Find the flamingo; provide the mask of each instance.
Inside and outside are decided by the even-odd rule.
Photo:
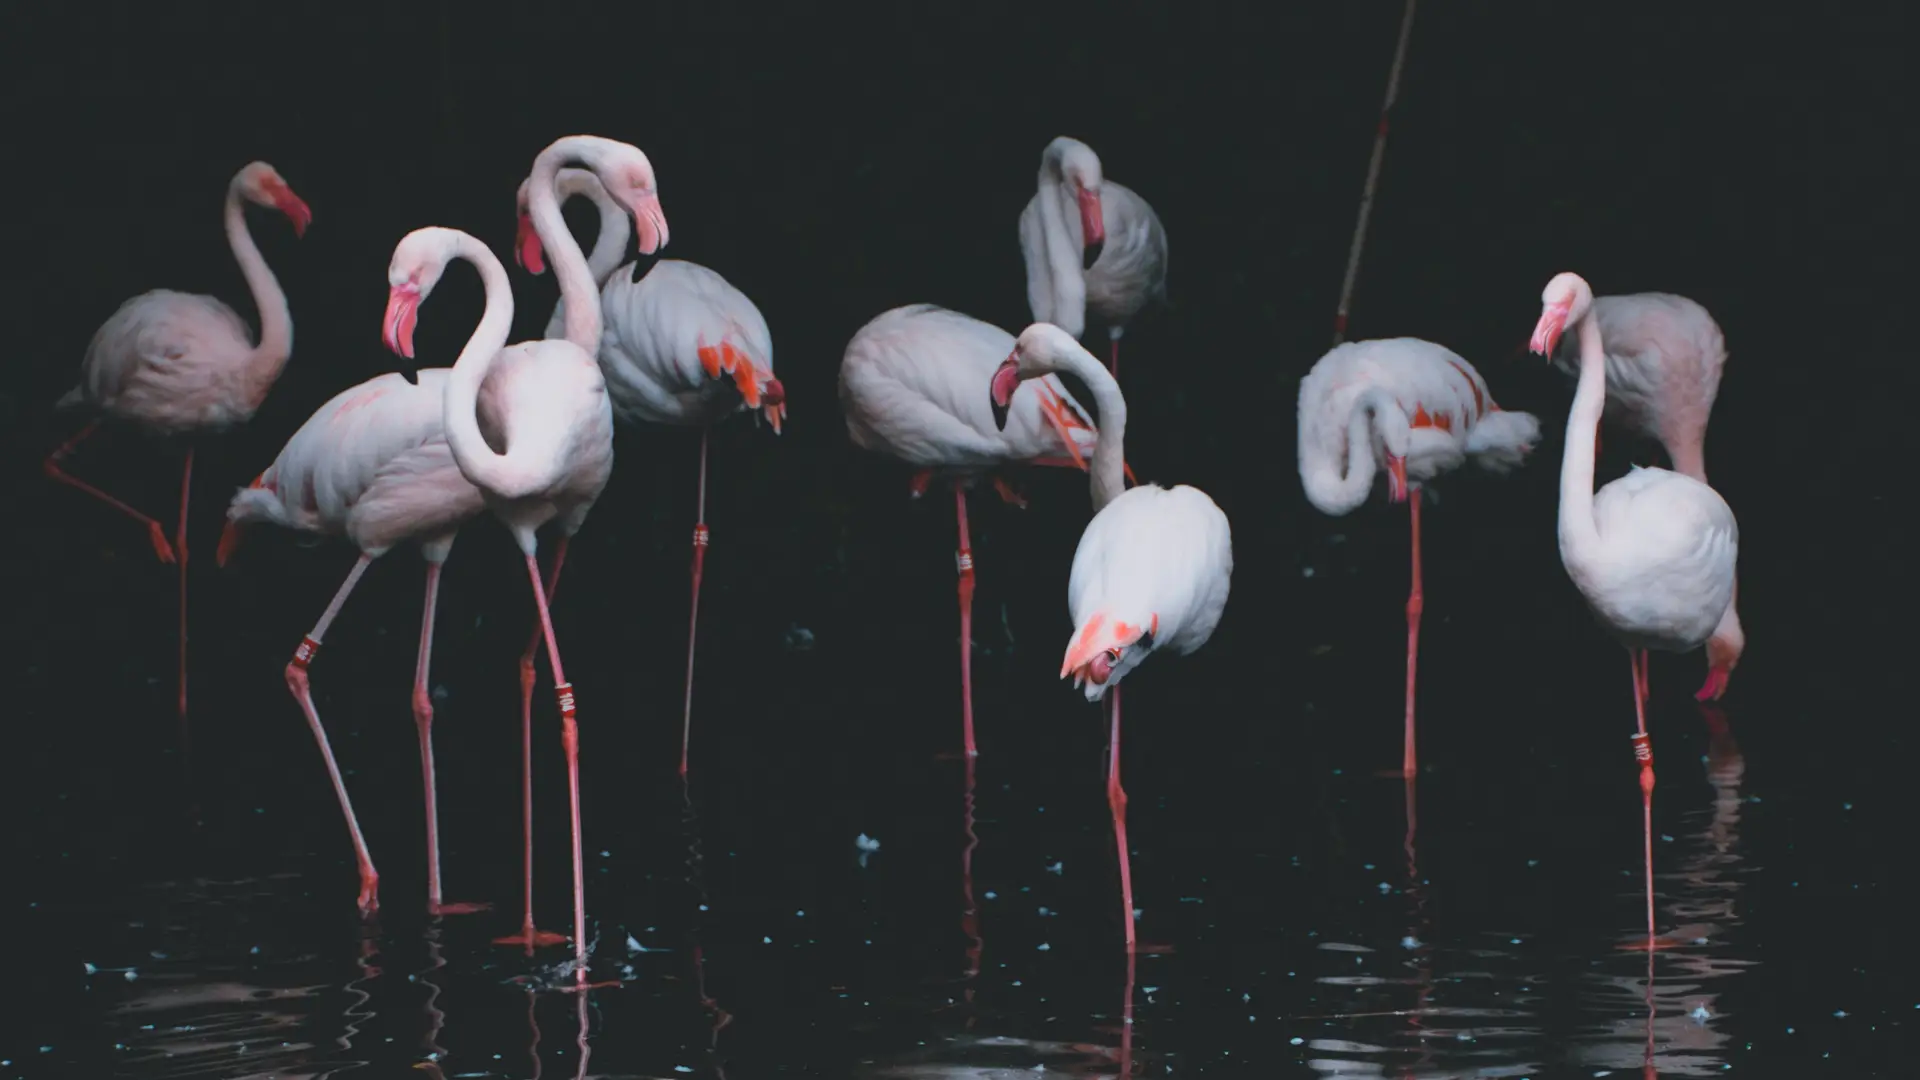
[[[648,422],[701,428],[696,520],[692,536],[692,592],[683,718],[682,777],[688,771],[694,662],[700,589],[710,532],[704,518],[709,433],[713,425],[743,410],[758,410],[778,435],[786,412],[784,389],[773,373],[772,343],[765,318],[747,296],[714,270],[683,260],[661,259],[636,282],[633,263],[595,276],[601,284],[605,331],[598,356],[618,423]],[[624,252],[625,215],[588,171],[562,173],[561,196],[571,193],[591,197],[602,213],[595,256],[611,249],[616,259]],[[522,266],[537,274],[544,269],[539,239],[523,215],[516,252]],[[522,660],[523,698],[530,703],[535,634]],[[555,337],[560,314],[557,310],[547,336]]]
[[[1106,324],[1110,342],[1109,370],[1117,377],[1119,343],[1126,327],[1150,299],[1166,300],[1167,238],[1158,216],[1141,196],[1118,182],[1104,180],[1100,159],[1086,143],[1063,135],[1049,143],[1042,155],[1038,189],[1019,217],[1020,240],[1026,264],[1029,305],[1034,321],[1056,324],[1076,338],[1082,335],[1088,307]]]
[[[224,568],[240,544],[244,524],[268,522],[310,534],[347,537],[360,549],[360,556],[312,631],[305,636],[285,670],[286,682],[313,733],[350,832],[360,871],[359,910],[370,915],[377,907],[378,876],[311,694],[308,671],[326,632],[372,562],[402,542],[416,541],[427,564],[425,599],[412,700],[420,748],[425,803],[428,862],[428,909],[435,916],[485,911],[488,905],[442,902],[434,760],[431,736],[433,713],[428,677],[439,580],[458,529],[484,509],[481,492],[459,472],[448,445],[442,420],[447,368],[418,371],[415,385],[396,373],[384,374],[345,390],[319,408],[288,441],[269,468],[231,500],[216,560]]]
[[[839,396],[852,442],[862,448],[900,459],[916,469],[909,488],[911,498],[923,496],[937,471],[948,475],[955,498],[959,540],[957,556],[964,747],[969,759],[977,754],[971,708],[971,610],[975,575],[966,515],[966,492],[982,473],[1017,463],[1085,468],[1085,457],[1097,443],[1099,431],[1057,378],[1047,377],[1013,404],[1009,425],[997,425],[978,397],[979,380],[988,379],[1013,346],[1013,336],[990,324],[929,303],[889,309],[860,328],[848,344],[839,374]],[[1002,500],[1021,507],[1026,504],[997,474],[992,481]],[[1070,459],[1050,456],[1064,447]]]
[[[622,263],[627,243],[632,233],[626,209],[614,201],[590,170],[565,167],[558,172],[557,193],[562,204],[575,197],[587,197],[598,210],[598,225],[594,246],[587,256],[587,263],[596,288],[603,288]],[[542,274],[545,269],[540,242],[529,211],[528,191],[530,180],[523,180],[516,195],[517,230],[515,248],[516,262],[531,273]],[[549,341],[565,337],[564,303],[563,299],[556,302],[543,337]]]
[[[554,190],[556,173],[565,162],[583,162],[636,216],[642,253],[651,253],[665,243],[668,234],[650,163],[639,148],[594,136],[568,136],[543,149],[531,170],[530,207],[536,231],[554,259],[566,312],[567,339],[505,345],[512,318],[512,299],[504,268],[486,246],[459,230],[431,228],[411,232],[397,247],[388,272],[391,292],[383,327],[387,347],[411,360],[417,310],[452,258],[465,259],[479,268],[486,290],[487,310],[446,380],[443,423],[455,463],[513,535],[523,553],[554,678],[569,776],[573,869],[575,975],[582,989],[587,975],[576,696],[564,673],[547,602],[563,563],[569,538],[578,531],[612,474],[612,416],[604,380],[594,359],[601,337],[601,314],[584,256],[566,228]],[[521,934],[499,939],[502,944],[554,944],[554,935],[534,929],[531,900],[531,762],[523,770],[523,823],[526,827],[526,910]],[[547,584],[542,585],[537,558],[537,528],[557,518],[562,530]],[[531,730],[523,727],[523,760],[530,749]]]
[[[1674,470],[1638,467],[1594,492],[1595,438],[1604,405],[1608,358],[1591,288],[1580,276],[1566,271],[1551,279],[1542,293],[1543,310],[1530,340],[1530,351],[1550,357],[1567,326],[1576,328],[1581,372],[1570,412],[1562,467],[1558,535],[1564,568],[1599,620],[1629,651],[1638,732],[1632,737],[1643,799],[1648,949],[1655,945],[1652,867],[1651,798],[1655,783],[1653,757],[1645,719],[1648,649],[1687,653],[1710,640],[1733,601],[1738,535],[1736,519],[1724,499],[1705,483]]]
[[[1704,460],[1704,439],[1727,356],[1722,330],[1703,306],[1686,297],[1658,292],[1594,298],[1592,309],[1605,351],[1607,381],[1604,417],[1662,445],[1675,472],[1708,484]],[[1745,638],[1737,612],[1737,582],[1734,599],[1706,644],[1709,672],[1695,699],[1701,701],[1720,700],[1744,650]],[[1568,337],[1552,358],[1554,365],[1571,376],[1579,374],[1578,346]]]
[[[1146,485],[1123,491],[1123,444],[1127,406],[1116,379],[1066,331],[1045,322],[1027,326],[990,380],[990,403],[997,424],[1003,423],[1019,383],[1067,371],[1084,381],[1093,397],[1101,429],[1089,471],[1094,514],[1076,548],[1068,588],[1068,603],[1074,628],[1060,673],[1093,702],[1112,694],[1107,790],[1118,850],[1126,945],[1130,953],[1135,949],[1135,925],[1125,824],[1126,795],[1120,781],[1120,682],[1158,648],[1183,656],[1203,647],[1217,627],[1228,599],[1233,560],[1229,520],[1209,496],[1195,487]]]
[[[1341,343],[1324,355],[1301,382],[1298,400],[1298,467],[1307,498],[1319,510],[1335,517],[1348,514],[1366,500],[1378,470],[1387,473],[1390,502],[1408,502],[1411,522],[1411,586],[1406,608],[1408,640],[1402,777],[1416,776],[1415,714],[1417,654],[1423,602],[1420,544],[1421,485],[1461,466],[1469,457],[1483,469],[1500,475],[1521,466],[1539,438],[1539,420],[1530,414],[1499,409],[1482,377],[1464,358],[1439,345],[1413,337]]]
[[[96,331],[83,358],[80,383],[57,402],[57,409],[83,407],[98,415],[47,457],[42,468],[50,479],[73,486],[147,526],[154,551],[162,563],[178,563],[180,578],[178,710],[184,736],[187,707],[186,658],[187,511],[195,447],[186,446],[177,526],[172,546],[157,520],[64,471],[61,463],[109,417],[155,435],[190,437],[221,432],[250,420],[283,370],[292,349],[292,324],[287,298],[249,233],[242,200],[282,212],[302,237],[313,215],[272,165],[255,160],[236,172],[228,186],[224,207],[224,230],[262,321],[257,345],[247,325],[231,307],[215,297],[156,288],[127,300]]]

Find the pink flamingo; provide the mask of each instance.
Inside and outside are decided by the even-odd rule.
[[[191,436],[219,433],[250,420],[283,370],[292,348],[292,325],[287,298],[248,231],[242,201],[281,211],[301,237],[313,218],[310,210],[271,165],[256,160],[238,171],[229,183],[224,206],[224,230],[261,318],[261,335],[256,345],[246,324],[232,308],[215,297],[155,289],[126,300],[96,332],[83,359],[80,383],[59,400],[57,408],[83,407],[99,415],[49,455],[42,466],[47,476],[91,495],[146,526],[159,561],[178,564],[180,576],[178,707],[184,737],[187,706],[186,660],[187,646],[186,588],[188,559],[186,518],[195,447],[187,445],[175,537],[171,547],[158,521],[62,470],[62,461],[108,417],[161,436]]]
[[[1159,219],[1147,201],[1126,186],[1104,179],[1100,159],[1086,143],[1064,136],[1053,139],[1043,152],[1038,189],[1021,214],[1018,228],[1026,265],[1029,304],[1034,321],[1056,324],[1076,338],[1082,335],[1089,308],[1106,324],[1110,342],[1109,371],[1117,377],[1118,345],[1126,327],[1149,300],[1166,300],[1167,236]]]
[[[1127,798],[1120,781],[1120,681],[1157,649],[1184,656],[1208,642],[1227,604],[1233,561],[1229,520],[1207,494],[1186,484],[1167,489],[1153,484],[1124,489],[1123,456],[1126,404],[1116,379],[1068,333],[1052,324],[1036,323],[1026,328],[989,382],[990,404],[997,423],[1003,423],[1015,391],[1021,382],[1069,371],[1086,383],[1094,399],[1101,431],[1089,469],[1094,514],[1077,545],[1068,586],[1068,602],[1074,626],[1060,675],[1071,676],[1090,702],[1112,693],[1108,795],[1118,850],[1126,946],[1131,954],[1136,943],[1125,813]]]
[[[429,912],[439,915],[484,911],[488,905],[442,902],[429,669],[439,578],[459,528],[485,508],[481,492],[460,473],[447,442],[442,421],[448,369],[421,370],[414,385],[398,374],[383,374],[338,394],[314,413],[292,437],[266,471],[233,498],[217,554],[218,565],[225,566],[240,543],[243,524],[268,522],[310,534],[347,537],[361,550],[358,560],[310,633],[303,640],[285,669],[286,681],[315,738],[350,832],[360,871],[359,909],[366,915],[377,909],[377,874],[311,694],[308,671],[327,630],[373,560],[405,541],[416,541],[427,564],[426,589],[412,701],[420,748],[426,816]]]
[[[646,422],[701,428],[696,519],[692,537],[692,591],[683,710],[683,745],[679,774],[687,774],[699,595],[710,534],[704,515],[709,435],[713,425],[739,412],[757,410],[778,435],[786,412],[784,389],[774,374],[771,338],[764,316],[746,295],[713,270],[684,260],[662,259],[636,282],[632,263],[599,276],[606,329],[598,357],[618,423]],[[561,192],[590,197],[601,210],[601,228],[593,254],[624,254],[625,216],[589,172],[561,176]],[[544,270],[539,239],[523,215],[516,252],[521,265],[536,274]],[[531,701],[533,649],[538,635],[522,658],[523,699]],[[550,322],[548,337],[558,328]]]
[[[446,382],[444,425],[455,463],[511,532],[523,553],[554,678],[568,768],[572,833],[575,969],[578,986],[585,987],[587,972],[576,697],[564,672],[546,599],[557,583],[568,540],[584,523],[613,469],[612,412],[596,359],[602,331],[601,313],[584,256],[565,225],[555,193],[555,176],[564,162],[582,162],[635,214],[642,252],[650,253],[666,243],[667,231],[650,162],[637,147],[593,136],[568,136],[543,149],[531,169],[530,206],[536,230],[553,259],[566,311],[567,338],[505,346],[512,319],[512,299],[504,268],[485,246],[459,230],[428,228],[409,234],[396,249],[389,271],[391,293],[383,330],[388,347],[410,359],[417,310],[452,258],[475,263],[486,287],[487,308]],[[534,928],[531,900],[531,761],[523,769],[523,820],[526,830],[527,904],[521,934],[499,940],[531,948],[552,938]],[[563,530],[545,586],[538,569],[536,530],[556,518]],[[523,728],[523,751],[530,751],[530,728]]]
[[[1437,344],[1411,337],[1343,343],[1325,354],[1301,382],[1298,399],[1298,468],[1308,500],[1323,513],[1341,517],[1364,503],[1380,470],[1387,474],[1390,501],[1409,503],[1411,527],[1411,587],[1406,607],[1408,641],[1402,777],[1416,776],[1415,689],[1419,633],[1423,604],[1420,545],[1421,485],[1462,465],[1469,458],[1486,471],[1503,474],[1521,465],[1539,439],[1539,421],[1530,414],[1499,409],[1480,374],[1462,357]]]
[[[1604,418],[1660,443],[1675,471],[1705,485],[1708,481],[1704,461],[1704,439],[1727,357],[1723,333],[1708,311],[1694,300],[1672,294],[1657,292],[1593,298],[1592,309],[1604,350],[1606,376]],[[1726,693],[1731,673],[1744,653],[1744,633],[1737,614],[1737,583],[1734,598],[1706,644],[1709,672],[1695,699],[1718,700]],[[1574,338],[1566,338],[1550,359],[1570,376],[1580,373],[1579,350]]]
[[[1012,349],[1014,337],[991,324],[927,303],[889,309],[861,328],[849,342],[839,374],[839,395],[851,438],[857,446],[903,460],[917,470],[909,486],[912,498],[923,496],[937,470],[949,476],[955,499],[959,539],[957,554],[964,748],[969,758],[977,754],[971,707],[971,612],[974,571],[966,513],[966,492],[982,473],[1017,463],[1085,467],[1085,457],[1098,443],[1098,430],[1056,377],[1038,379],[1032,394],[1015,395],[1007,423],[998,425],[978,391]],[[993,484],[1005,502],[1023,506],[1024,501],[996,474]],[[1064,447],[1071,459],[1049,456]]]
[[[1552,278],[1542,293],[1543,310],[1530,341],[1530,350],[1550,357],[1567,326],[1576,328],[1581,373],[1570,412],[1562,467],[1558,535],[1564,568],[1597,617],[1629,650],[1638,729],[1633,739],[1643,797],[1648,949],[1655,947],[1650,798],[1655,784],[1652,752],[1646,727],[1647,649],[1686,653],[1710,640],[1733,601],[1739,530],[1730,507],[1710,486],[1681,472],[1638,467],[1594,492],[1595,439],[1604,405],[1608,358],[1590,286],[1575,273],[1561,273]]]

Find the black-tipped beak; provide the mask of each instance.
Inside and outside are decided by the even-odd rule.
[[[397,368],[398,372],[411,385],[419,385],[417,365],[410,359],[405,359]]]
[[[1083,270],[1090,270],[1098,260],[1104,248],[1104,240],[1096,240],[1083,249]]]
[[[1001,405],[996,401],[991,401],[990,405],[997,430],[1004,431],[1010,408]]]
[[[1019,383],[1019,377],[1016,359],[1011,355],[996,370],[989,384],[989,403],[997,429],[1004,431],[1011,403],[1012,396]]]

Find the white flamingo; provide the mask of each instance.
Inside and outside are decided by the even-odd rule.
[[[1025,329],[990,381],[990,400],[997,422],[1002,422],[1019,382],[1068,372],[1086,382],[1097,409],[1100,435],[1092,456],[1090,478],[1094,514],[1076,548],[1067,592],[1073,626],[1060,677],[1071,676],[1090,702],[1112,693],[1111,728],[1107,790],[1118,848],[1126,945],[1135,948],[1135,933],[1125,821],[1126,796],[1120,781],[1120,681],[1157,649],[1189,655],[1210,640],[1227,604],[1233,562],[1230,523],[1206,493],[1187,485],[1164,488],[1151,484],[1124,490],[1123,457],[1126,405],[1116,378],[1066,332],[1051,324],[1037,323]]]
[[[1077,338],[1085,332],[1086,313],[1090,309],[1106,325],[1110,341],[1109,371],[1117,377],[1118,345],[1126,327],[1149,300],[1166,300],[1167,242],[1165,230],[1149,204],[1131,188],[1104,178],[1099,157],[1084,142],[1064,136],[1056,138],[1043,151],[1038,189],[1021,214],[1018,228],[1027,271],[1028,301],[1034,321],[1055,324]]]
[[[184,735],[187,708],[186,655],[187,510],[195,447],[186,447],[175,539],[170,547],[159,521],[63,471],[62,461],[108,417],[155,435],[191,437],[222,432],[250,420],[283,370],[292,349],[292,323],[286,295],[251,237],[245,219],[243,202],[280,210],[302,237],[313,213],[271,165],[256,160],[239,170],[229,182],[224,207],[224,231],[262,321],[257,345],[246,323],[229,305],[211,296],[156,289],[126,300],[97,330],[83,359],[80,383],[56,403],[61,409],[82,407],[99,415],[44,460],[45,475],[89,494],[146,526],[159,561],[178,564],[180,576],[178,707]]]
[[[750,299],[716,272],[685,260],[661,259],[636,282],[632,263],[601,273],[596,265],[606,329],[598,355],[618,423],[644,422],[701,428],[701,441],[695,525],[692,536],[692,590],[683,713],[682,777],[687,774],[697,620],[705,554],[712,538],[704,516],[709,434],[713,425],[741,411],[758,410],[778,435],[786,413],[784,389],[774,374],[771,337],[764,317]],[[610,250],[616,260],[625,253],[625,215],[588,171],[562,172],[561,197],[570,193],[591,198],[600,209],[601,229],[593,252],[598,258]],[[523,222],[518,247],[521,264],[535,274],[543,269],[538,237]],[[535,635],[523,657],[523,698],[530,702]],[[556,337],[561,319],[557,310],[547,336]]]
[[[966,492],[981,475],[1013,465],[1030,464],[1085,467],[1085,457],[1098,442],[1098,430],[1056,377],[1042,378],[1030,394],[1016,395],[1006,424],[999,426],[978,390],[1013,348],[1014,336],[991,324],[928,303],[889,309],[861,328],[848,344],[839,374],[839,396],[851,439],[858,446],[902,460],[916,470],[909,489],[915,499],[924,494],[937,471],[949,477],[955,497],[959,539],[957,555],[964,746],[968,758],[977,754],[971,711],[971,607],[974,584],[974,568],[966,515]],[[998,474],[992,480],[1004,501],[1025,505]],[[1070,458],[1056,457],[1063,448]]]
[[[311,694],[308,672],[327,630],[373,560],[405,541],[416,541],[427,564],[425,599],[412,700],[423,773],[428,861],[429,913],[440,915],[484,911],[488,905],[442,902],[429,668],[440,574],[459,528],[485,508],[481,492],[459,472],[443,431],[444,394],[448,369],[420,370],[417,385],[394,373],[384,374],[337,394],[307,420],[253,484],[232,498],[216,562],[225,567],[240,543],[242,525],[263,521],[314,535],[347,537],[361,551],[358,559],[312,631],[306,635],[285,670],[286,680],[314,735],[351,834],[361,877],[359,906],[364,915],[376,909],[378,876]]]
[[[1686,297],[1658,292],[1594,298],[1592,308],[1606,355],[1606,400],[1603,417],[1662,445],[1674,470],[1706,485],[1704,441],[1727,355],[1723,332],[1703,306]],[[1695,697],[1701,701],[1721,699],[1744,650],[1745,639],[1737,611],[1737,582],[1734,598],[1706,645],[1710,671]],[[1555,365],[1572,376],[1579,373],[1578,343],[1567,337],[1551,358]]]
[[[1390,501],[1408,503],[1411,523],[1411,584],[1406,609],[1408,636],[1402,776],[1411,780],[1416,774],[1415,707],[1418,642],[1423,605],[1420,544],[1420,485],[1461,466],[1469,458],[1489,472],[1504,473],[1521,466],[1539,439],[1539,421],[1530,414],[1499,409],[1482,377],[1465,359],[1439,345],[1412,337],[1342,343],[1325,354],[1301,382],[1298,400],[1298,467],[1307,497],[1321,512],[1341,517],[1366,501],[1378,472],[1386,472]]]
[[[487,291],[487,309],[447,380],[444,411],[446,435],[458,469],[481,490],[489,507],[507,525],[523,553],[554,678],[568,764],[572,826],[575,972],[579,986],[586,986],[586,952],[576,699],[561,662],[546,599],[562,565],[568,539],[581,528],[612,469],[612,414],[596,356],[601,335],[601,314],[584,255],[567,230],[554,191],[555,174],[566,161],[584,163],[635,215],[643,253],[656,250],[668,236],[650,162],[636,147],[593,136],[569,136],[556,141],[537,156],[531,175],[530,208],[543,247],[552,254],[566,310],[567,339],[504,345],[512,320],[512,300],[504,268],[484,245],[455,229],[423,229],[408,235],[396,249],[389,271],[391,293],[383,330],[389,347],[410,358],[417,308],[452,258],[464,258],[478,267]],[[563,529],[547,585],[542,585],[537,560],[537,528],[556,519]],[[533,928],[530,873],[523,934],[500,940],[530,948],[550,937]],[[530,791],[530,765],[524,775],[523,793]]]
[[[1730,507],[1709,485],[1682,474],[1658,468],[1638,468],[1594,492],[1595,438],[1604,406],[1607,359],[1589,285],[1575,273],[1560,273],[1549,282],[1542,294],[1543,310],[1530,341],[1530,350],[1549,357],[1569,324],[1577,330],[1581,373],[1569,416],[1562,468],[1558,536],[1565,570],[1600,621],[1629,651],[1638,730],[1633,738],[1643,796],[1643,821],[1649,949],[1654,946],[1654,903],[1652,873],[1651,795],[1654,787],[1653,757],[1645,721],[1647,649],[1686,653],[1709,641],[1732,602],[1739,531]]]

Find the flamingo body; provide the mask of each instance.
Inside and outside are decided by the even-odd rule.
[[[784,399],[763,402],[774,379],[772,341],[765,318],[748,297],[714,270],[685,260],[661,259],[637,282],[616,271],[601,291],[607,327],[600,354],[617,418],[683,426],[707,426],[742,410],[761,408],[777,432],[784,414]]]
[[[1596,558],[1572,549],[1567,529],[1561,530],[1561,550],[1568,574],[1602,623],[1629,648],[1686,653],[1707,643],[1732,601],[1739,529],[1726,501],[1708,485],[1667,469],[1637,467],[1594,493],[1592,508],[1594,528],[1605,547]]]
[[[250,420],[262,402],[273,377],[248,367],[255,345],[245,321],[228,305],[215,297],[160,289],[126,300],[95,333],[83,358],[80,384],[58,402],[63,408],[81,404],[155,434],[216,433]]]

